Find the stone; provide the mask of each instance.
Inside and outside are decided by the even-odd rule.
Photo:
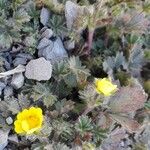
[[[40,18],[40,22],[45,26],[47,23],[49,19],[50,15],[50,13],[48,9],[43,7],[41,11]]]
[[[51,62],[46,60],[46,59],[42,57],[34,60],[32,60],[27,64],[26,68],[25,75],[28,79],[31,79],[39,81],[49,80],[51,78],[52,72],[52,67]]]
[[[8,137],[9,142],[10,141],[12,142],[10,143],[18,144],[19,142],[17,135],[13,135],[15,134],[11,135]]]
[[[27,60],[28,61],[32,59],[33,59],[32,55],[24,53],[21,53],[17,55],[13,62],[13,63],[15,67],[21,64],[22,65],[26,65],[27,64]]]
[[[53,45],[53,42],[50,40],[46,38],[44,38],[41,40],[40,41],[37,48],[39,50],[43,49],[50,45]]]
[[[2,94],[2,90],[6,87],[5,83],[1,82],[0,83],[0,96]]]
[[[8,140],[8,131],[3,131],[1,128],[0,130],[0,150],[2,150],[7,146]]]
[[[13,90],[12,86],[6,86],[4,90],[4,96],[7,97],[13,96]]]
[[[13,75],[12,79],[11,84],[14,89],[18,89],[22,87],[24,83],[24,77],[22,73],[17,73]]]
[[[27,60],[22,58],[15,58],[15,61],[14,59],[13,63],[15,67],[19,65],[19,64],[24,65],[27,63]]]
[[[39,50],[38,55],[45,58],[46,59],[50,61],[51,61],[52,64],[54,64],[54,63],[62,60],[68,57],[68,55],[66,51],[60,38],[57,38],[53,43],[51,40],[52,44],[50,44],[44,48]]]
[[[79,11],[78,13],[79,9],[78,6],[79,8],[79,6],[71,1],[67,1],[65,5],[65,13],[66,21],[68,29],[71,29],[75,20],[77,18]]]
[[[6,118],[6,122],[9,126],[10,125],[13,123],[13,119],[11,117],[7,117],[9,118]]]
[[[67,50],[71,50],[75,48],[75,41],[67,40],[69,41],[65,41],[64,44],[64,45]]]
[[[53,35],[53,31],[51,29],[47,29],[41,34],[41,38],[45,38],[44,37],[48,39],[52,37]]]

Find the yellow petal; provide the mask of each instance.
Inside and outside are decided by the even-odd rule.
[[[16,133],[23,133],[30,134],[40,129],[42,125],[43,119],[42,109],[40,108],[32,107],[28,109],[24,109],[22,112],[18,113],[17,118],[17,119],[14,124],[15,125],[15,129]]]
[[[27,132],[30,128],[29,129],[29,125],[27,121],[25,120],[21,122],[21,126],[23,130]]]
[[[106,78],[102,78],[104,79],[96,79],[95,81],[96,91],[101,94],[104,94],[105,96],[109,96],[114,93],[117,89],[117,85],[112,84],[110,80]]]
[[[17,120],[17,121],[14,122],[15,130],[15,132],[19,134],[19,133],[23,133],[25,131],[22,129],[21,122]]]

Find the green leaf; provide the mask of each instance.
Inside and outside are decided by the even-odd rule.
[[[62,143],[58,143],[56,144],[57,143],[53,144],[53,150],[71,150],[68,146]]]
[[[44,104],[47,108],[48,108],[48,107],[53,105],[57,100],[57,97],[56,96],[52,94],[50,85],[47,83],[42,83],[44,84],[37,82],[36,85],[34,85],[32,89],[32,93],[31,97],[35,100],[33,101],[42,100]]]
[[[80,73],[85,74],[83,75],[89,76],[90,74],[90,72],[87,68],[86,70],[86,66],[83,66],[79,58],[80,57],[71,57],[69,61],[68,60],[69,67],[74,74],[78,76]]]
[[[128,65],[129,69],[135,74],[138,70],[138,72],[141,71],[142,66],[144,61],[144,52],[142,48],[142,44],[137,43],[135,44],[134,45],[132,49],[131,49],[129,58]]]
[[[87,104],[88,108],[93,108],[100,105],[102,103],[103,97],[99,94],[97,94],[97,93],[94,86],[92,85],[88,85],[84,90],[80,91],[79,92],[79,97]]]
[[[128,66],[124,56],[123,57],[123,53],[118,52],[116,55],[116,57],[109,57],[104,61],[103,66],[103,70],[110,75],[111,75],[115,72],[114,71],[118,70],[117,71],[121,69],[122,66],[124,69],[127,69],[127,65]]]
[[[7,99],[4,99],[6,100],[0,102],[0,110],[4,116],[8,116],[10,112],[14,115],[18,113],[20,110],[21,112],[21,108],[18,102],[18,99],[17,99],[13,97],[7,97]]]
[[[15,11],[14,18],[15,20],[18,25],[22,25],[22,24],[30,21],[30,17],[27,12],[23,9],[19,9],[16,13]]]
[[[53,105],[57,100],[57,97],[56,96],[51,94],[50,96],[50,92],[47,96],[44,96],[43,101],[44,105],[48,108],[48,107]]]
[[[77,86],[77,82],[76,77],[73,73],[68,73],[70,74],[65,75],[63,78],[65,82],[68,86],[72,88]]]
[[[102,129],[98,126],[94,126],[93,133],[93,138],[94,142],[99,143],[100,142],[107,137],[107,133],[106,135],[107,131],[107,130]]]
[[[58,120],[54,120],[52,123],[53,130],[54,130],[56,135],[60,137],[62,139],[66,141],[67,140],[71,140],[73,137],[73,127],[72,129],[73,125],[68,122],[65,121],[61,119]]]
[[[11,45],[13,41],[12,37],[6,33],[7,34],[1,34],[0,37],[0,47],[7,48],[9,48]]]
[[[82,136],[87,132],[89,132],[93,130],[92,121],[88,116],[80,116],[77,123],[75,124],[75,128],[77,131],[77,133],[78,131],[81,136]]]
[[[68,112],[74,108],[74,102],[70,100],[62,99],[64,100],[59,101],[55,104],[56,110],[61,114],[67,113]]]

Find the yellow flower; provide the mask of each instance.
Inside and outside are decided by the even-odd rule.
[[[106,96],[110,96],[111,95],[115,92],[117,91],[117,85],[112,84],[112,83],[109,79],[105,78],[101,79],[95,79],[96,90],[97,92]]]
[[[42,109],[40,108],[32,107],[29,109],[24,109],[22,112],[18,113],[17,118],[17,119],[14,123],[15,128],[15,132],[19,134],[31,134],[36,131],[40,130],[41,126],[42,126],[43,118]]]

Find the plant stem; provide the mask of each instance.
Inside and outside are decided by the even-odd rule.
[[[88,114],[89,112],[93,110],[93,108],[91,108],[87,107],[83,112],[81,115],[81,116],[84,115]]]
[[[91,54],[91,50],[93,41],[94,31],[96,30],[92,29],[89,29],[88,36],[88,40],[87,44],[88,44],[87,50],[87,54],[90,55]]]

